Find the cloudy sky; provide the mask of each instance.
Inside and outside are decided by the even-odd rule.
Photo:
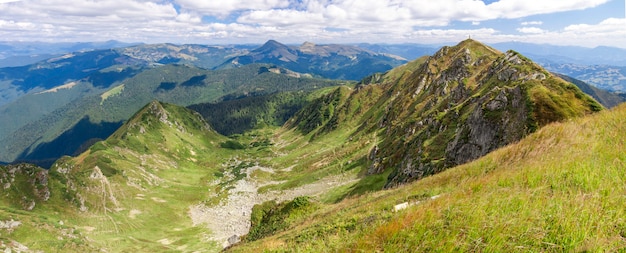
[[[273,0],[52,0],[0,0],[0,40],[25,41],[94,41],[115,40],[134,42],[156,43],[160,42],[218,44],[261,43],[271,38],[284,43],[301,43],[305,41],[320,43],[348,43],[359,42],[382,43],[420,43],[425,44],[457,42],[469,36],[484,42],[517,41],[563,45],[576,45],[592,47],[602,45],[626,48],[626,0]]]

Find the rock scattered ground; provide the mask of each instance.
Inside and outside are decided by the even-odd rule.
[[[207,206],[201,203],[191,206],[189,212],[190,217],[194,226],[205,224],[212,232],[211,239],[221,243],[223,247],[227,247],[232,244],[238,242],[240,236],[247,234],[251,226],[250,221],[251,213],[253,206],[270,200],[276,200],[280,202],[290,200],[299,196],[316,196],[338,186],[354,183],[358,180],[355,176],[331,176],[320,180],[314,183],[292,189],[281,191],[270,191],[263,193],[258,193],[258,189],[263,186],[282,183],[278,181],[259,182],[250,176],[254,170],[261,170],[271,173],[275,171],[271,168],[254,166],[246,169],[247,177],[236,182],[231,189],[228,190],[228,198],[217,205],[213,206]]]

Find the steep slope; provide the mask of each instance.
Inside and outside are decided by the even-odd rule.
[[[624,218],[626,207],[622,195],[615,192],[626,187],[624,166],[626,156],[623,151],[626,144],[626,105],[621,105],[614,109],[570,121],[550,124],[516,143],[502,148],[474,161],[396,188],[347,199],[337,204],[319,206],[318,210],[293,222],[289,228],[280,233],[254,242],[244,243],[232,248],[230,252],[252,252],[256,251],[275,252],[291,251],[304,252],[399,252],[410,251],[427,252],[431,251],[490,252],[568,252],[581,251],[616,252],[626,248],[624,237],[626,225]]]
[[[280,91],[308,90],[337,85],[344,82],[319,79],[296,77],[286,70],[265,65],[251,64],[240,68],[214,71],[183,65],[166,65],[144,71],[116,86],[96,95],[83,97],[53,111],[47,115],[16,130],[0,139],[0,160],[6,161],[23,160],[35,161],[40,160],[53,160],[63,155],[74,154],[85,143],[95,138],[104,139],[109,135],[136,111],[153,99],[185,106],[198,103],[219,101],[223,97],[240,97],[268,94]],[[61,142],[65,149],[56,148]]]
[[[216,131],[227,136],[234,134],[241,134],[254,129],[259,129],[267,127],[280,127],[289,119],[310,102],[328,92],[332,91],[335,87],[329,87],[311,91],[309,90],[292,91],[288,91],[257,96],[246,97],[226,100],[216,103],[207,103],[195,104],[187,107],[193,110],[199,112]]]
[[[318,45],[307,42],[298,47],[285,45],[273,40],[270,40],[260,47],[245,54],[233,57],[216,68],[218,69],[231,68],[254,63],[263,63],[274,64],[297,72],[310,74],[326,78],[350,80],[359,80],[366,76],[370,75],[377,72],[384,72],[407,61],[400,57],[381,53],[377,53],[354,46],[342,45]]]
[[[516,141],[550,122],[561,121],[601,110],[602,106],[574,86],[553,75],[514,51],[502,53],[473,40],[466,40],[453,47],[444,47],[431,57],[422,58],[393,70],[384,75],[377,75],[367,79],[340,104],[322,115],[326,118],[306,119],[297,116],[288,126],[297,126],[300,131],[317,135],[340,128],[348,122],[359,125],[359,130],[353,132],[353,138],[374,132],[379,135],[378,144],[372,149],[369,158],[369,174],[389,174],[387,187],[409,182],[475,159],[505,145]],[[301,127],[309,124],[297,123],[318,120],[313,129]]]
[[[61,159],[48,171],[39,169],[37,173],[47,176],[43,181],[37,176],[35,181],[25,188],[36,189],[35,194],[46,190],[48,199],[30,195],[31,190],[23,191],[27,199],[38,199],[37,206],[30,208],[33,216],[38,214],[43,217],[58,216],[67,226],[80,231],[81,237],[75,240],[96,249],[113,249],[117,251],[174,249],[180,246],[187,250],[208,249],[216,245],[206,240],[207,229],[193,226],[188,217],[189,206],[209,199],[209,182],[215,179],[215,174],[231,151],[219,147],[219,143],[227,140],[212,130],[199,114],[185,108],[153,101],[144,107],[110,137],[106,141],[98,142],[84,153],[74,158],[66,157]],[[57,245],[36,244],[37,238],[24,234],[29,227],[18,227],[8,236],[23,244],[45,250],[58,250]],[[20,197],[10,190],[4,193],[15,198]],[[90,240],[83,240],[82,233],[88,236]],[[16,199],[17,204],[22,205],[23,200]],[[56,209],[57,215],[49,211]]]
[[[2,187],[0,191],[0,250],[7,252],[37,252],[43,249],[55,249],[54,251],[92,252],[99,250],[84,242],[90,241],[81,231],[71,224],[64,224],[69,220],[64,216],[68,203],[64,201],[58,191],[54,191],[61,183],[51,178],[49,171],[33,165],[25,164],[16,165],[0,165],[0,183]]]

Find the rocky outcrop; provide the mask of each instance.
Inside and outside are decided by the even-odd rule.
[[[552,122],[586,114],[602,109],[597,103],[572,85],[554,76],[515,51],[503,53],[472,40],[467,40],[454,47],[444,47],[413,70],[407,80],[393,79],[389,76],[372,79],[381,80],[387,95],[380,98],[385,104],[384,108],[372,108],[372,110],[384,110],[376,123],[377,128],[383,130],[383,139],[368,155],[370,175],[392,169],[386,187],[390,187],[415,180],[476,159],[498,148],[521,139],[541,126]],[[361,127],[361,129],[374,129],[371,127]],[[373,124],[369,120],[364,124]]]
[[[14,165],[0,166],[0,184],[2,187],[2,193],[3,197],[13,200],[14,204],[21,207],[22,209],[30,211],[34,209],[37,203],[48,201],[51,194],[48,185],[48,171],[34,165],[28,164],[18,164]]]

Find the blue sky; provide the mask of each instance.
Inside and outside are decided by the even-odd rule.
[[[162,42],[216,44],[262,43],[271,38],[284,43],[300,43],[307,41],[318,43],[418,43],[425,44],[458,42],[470,35],[477,40],[489,43],[512,41],[593,47],[598,46],[613,46],[626,48],[626,0],[391,0],[179,0],[0,0],[0,40],[29,41],[93,41],[116,40],[131,42],[158,43]]]

